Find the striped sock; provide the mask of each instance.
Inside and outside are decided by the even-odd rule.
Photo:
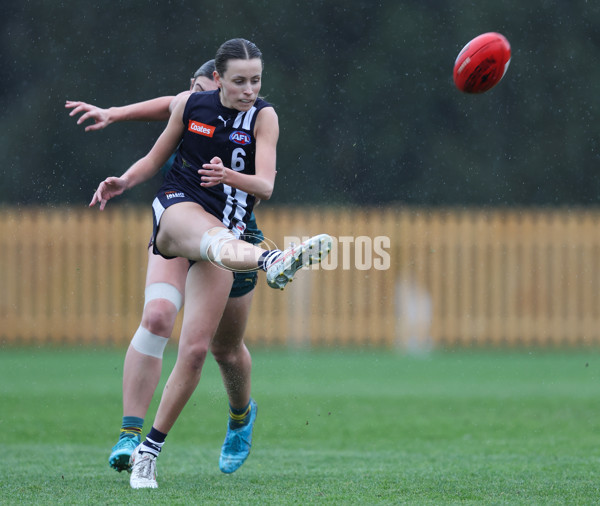
[[[262,254],[258,261],[258,269],[263,269],[261,270],[267,271],[272,262],[276,259],[281,252],[282,251],[277,249],[275,250],[268,250],[263,253]]]
[[[152,427],[150,431],[141,445],[139,452],[142,453],[150,453],[154,455],[154,456],[158,456],[164,444],[167,434],[161,432]]]
[[[144,419],[142,418],[131,416],[124,416],[122,420],[122,426],[120,432],[120,439],[127,437],[128,438],[136,437],[141,439],[141,435]]]
[[[237,429],[244,426],[249,422],[251,410],[251,406],[250,401],[247,406],[241,410],[238,410],[230,406],[229,411],[229,429]]]

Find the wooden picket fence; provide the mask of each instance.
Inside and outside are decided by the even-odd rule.
[[[438,346],[596,346],[600,344],[600,210],[495,209],[443,210],[397,207],[377,209],[351,208],[309,209],[261,205],[257,212],[258,221],[267,239],[281,246],[324,231],[335,237],[333,252],[321,266],[309,268],[282,292],[268,288],[261,273],[246,337],[251,345],[320,346],[369,346],[426,349]],[[138,326],[141,315],[151,218],[150,209],[115,206],[105,211],[68,208],[0,208],[0,342],[12,345],[69,344],[126,346]],[[179,336],[180,318],[173,334]]]

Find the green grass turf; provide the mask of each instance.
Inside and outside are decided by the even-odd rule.
[[[127,475],[110,470],[106,460],[120,428],[123,350],[0,348],[0,504],[477,504],[590,504],[599,502],[600,474],[600,355],[599,351],[439,352],[417,358],[388,351],[304,351],[260,350],[254,352],[253,392],[259,407],[253,450],[246,464],[233,475],[222,475],[216,466],[226,423],[226,399],[215,362],[209,358],[200,385],[169,437],[158,462],[159,490],[130,490]],[[173,351],[167,352],[162,384],[175,359]],[[154,401],[144,430],[148,431],[157,405]]]

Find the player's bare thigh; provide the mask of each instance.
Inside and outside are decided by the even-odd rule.
[[[208,262],[197,262],[189,269],[186,287],[186,310],[184,314],[180,343],[180,352],[183,346],[204,343],[208,350],[208,344],[215,334],[229,297],[233,279],[231,272],[216,266]]]
[[[146,287],[156,283],[167,283],[173,285],[183,296],[187,274],[189,267],[189,261],[184,258],[178,257],[171,259],[166,259],[158,254],[154,254],[150,247],[148,257],[148,263],[146,281]]]
[[[146,281],[144,310],[142,316],[141,327],[159,336],[170,337],[178,313],[184,302],[185,285],[189,264],[187,259],[180,258],[166,259],[159,255],[154,254],[150,248],[148,258],[148,263]]]
[[[208,213],[198,204],[190,202],[181,202],[168,207],[162,215],[156,239],[156,244],[160,252],[167,256],[181,256],[192,259],[199,260],[200,242],[205,232],[215,227],[223,227],[222,223],[215,217]]]

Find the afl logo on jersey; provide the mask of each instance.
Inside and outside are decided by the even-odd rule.
[[[230,135],[229,140],[239,145],[247,145],[251,143],[251,137],[248,133],[241,131],[235,131]]]

